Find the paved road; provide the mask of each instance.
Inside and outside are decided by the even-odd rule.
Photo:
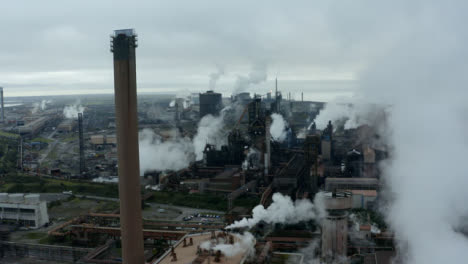
[[[55,147],[59,142],[59,140],[57,139],[53,139],[54,136],[57,132],[57,130],[55,130],[48,135],[50,136],[47,136],[48,139],[52,139],[53,141],[52,143],[48,145],[47,149],[41,156],[38,160],[38,162],[40,165],[43,161]]]

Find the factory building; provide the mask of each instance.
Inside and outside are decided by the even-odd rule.
[[[330,120],[325,130],[323,131],[322,136],[321,146],[322,158],[323,160],[328,161],[332,159],[333,155],[332,151],[333,147],[333,127],[331,123],[331,121]]]
[[[94,145],[116,145],[117,141],[116,136],[114,135],[92,135],[90,138],[91,144]]]
[[[352,193],[352,197],[353,203],[352,201],[353,206],[351,207],[355,208],[372,209],[373,209],[374,204],[377,197],[377,191],[375,190],[351,190],[348,192]]]
[[[200,105],[200,118],[203,118],[204,116],[209,114],[214,115],[218,115],[220,111],[222,108],[222,96],[220,93],[216,93],[212,91],[208,91],[205,93],[201,93],[199,97]]]
[[[61,133],[69,133],[73,131],[76,126],[77,125],[76,120],[72,119],[66,119],[60,123],[57,127],[57,131]]]
[[[332,178],[328,177],[325,181],[325,188],[327,191],[331,191],[335,189],[346,190],[378,190],[380,186],[378,178]]]
[[[158,259],[151,264],[167,264],[204,263],[239,264],[246,262],[250,252],[249,250],[254,250],[253,245],[248,245],[238,236],[223,232],[217,232],[213,231],[211,232],[186,235],[173,246]],[[214,250],[217,246],[229,248],[230,247],[234,248],[229,256],[224,254],[219,250]]]
[[[52,116],[43,116],[41,117],[23,125],[18,128],[20,134],[23,135],[33,136],[40,132],[46,125],[49,122],[55,117]]]
[[[16,223],[27,227],[34,228],[38,228],[43,226],[50,221],[47,212],[47,203],[44,201],[40,201],[40,197],[39,194],[30,194],[26,195],[21,193],[14,194],[0,193],[0,218],[2,222],[12,223]]]

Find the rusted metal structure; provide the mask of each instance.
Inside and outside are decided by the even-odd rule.
[[[144,263],[144,256],[142,222],[140,183],[138,135],[137,98],[136,83],[136,73],[135,50],[137,46],[137,37],[133,29],[125,29],[123,30],[116,30],[111,38],[111,51],[113,52],[114,68],[114,77],[115,99],[117,132],[118,154],[119,194],[120,199],[122,251],[123,263],[140,264]]]

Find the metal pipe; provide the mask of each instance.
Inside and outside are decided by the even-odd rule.
[[[135,49],[137,45],[136,36],[132,29],[128,30],[116,30],[112,39],[111,51],[113,52],[114,62],[114,77],[115,99],[118,152],[119,194],[120,202],[120,215],[122,246],[122,253],[123,263],[130,264],[144,264],[144,256],[141,203],[140,184],[138,134],[137,100],[136,83],[136,74]]]

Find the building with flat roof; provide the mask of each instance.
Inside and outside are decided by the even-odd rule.
[[[0,193],[0,221],[7,223],[14,223],[19,224],[26,227],[34,228],[38,228],[45,225],[49,220],[47,209],[47,203],[40,200],[40,194],[28,194],[16,193],[14,194]]]
[[[325,181],[325,187],[326,191],[341,190],[378,190],[380,186],[378,178],[336,178],[328,177]]]
[[[249,250],[254,248],[255,241],[245,242],[249,239],[238,234],[231,234],[219,231],[217,232],[214,231],[210,232],[186,235],[169,250],[158,259],[151,264],[179,264],[192,263],[205,264],[210,263],[233,264],[243,264],[249,255]],[[218,248],[223,248],[223,250],[215,250]],[[224,254],[221,252],[229,252],[229,254]],[[228,249],[232,247],[232,251]]]

